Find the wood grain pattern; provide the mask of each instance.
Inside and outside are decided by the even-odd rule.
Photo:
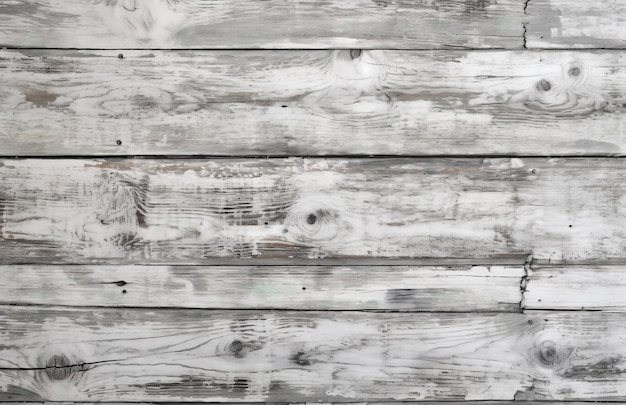
[[[5,156],[96,155],[225,155],[299,156],[396,154],[409,155],[493,155],[623,154],[626,149],[626,64],[622,52],[559,52],[449,51],[445,52],[361,51],[199,52],[123,51],[123,59],[118,59],[118,51],[4,51],[0,51],[0,72],[6,80],[0,81],[0,154]]]
[[[3,307],[0,312],[0,344],[3,349],[0,361],[0,397],[4,399],[95,401],[288,401],[467,400],[545,399],[550,400],[589,399],[624,400],[626,396],[624,379],[626,326],[622,315],[604,313],[464,314],[423,313],[419,314],[368,313],[270,312],[176,310],[42,309],[31,307]]]
[[[519,312],[521,297],[520,282],[526,274],[523,266],[514,267],[494,266],[350,266],[306,266],[302,267],[286,266],[189,267],[178,266],[0,266],[0,304],[21,304],[132,307],[171,307],[243,309],[391,310],[414,311],[504,311]]]
[[[623,265],[614,265],[610,266],[554,266],[533,268],[529,273],[524,296],[523,307],[528,310],[543,309],[570,310],[595,310],[624,312],[626,308],[626,270]]]
[[[626,48],[626,2],[619,0],[598,1],[588,0],[531,0],[526,2],[526,28],[527,48]]]
[[[329,0],[316,2],[271,0],[267,1],[244,0],[239,1],[157,0],[95,0],[91,1],[71,0],[60,2],[52,0],[1,0],[0,5],[0,46],[17,47],[78,48],[206,48],[408,48],[413,49],[458,47],[481,48],[495,47],[522,48],[522,0],[483,1],[479,0],[428,0],[422,1],[388,0]]]
[[[250,259],[283,260],[290,264],[317,259],[418,258],[490,258],[494,260],[520,254],[533,255],[535,262],[570,263],[624,258],[626,246],[625,178],[626,160],[620,159],[379,159],[292,159],[202,160],[160,160],[136,159],[110,160],[25,159],[0,161],[0,206],[3,212],[0,242],[0,256],[3,264],[32,263],[167,263],[190,264],[236,263],[253,264]]]

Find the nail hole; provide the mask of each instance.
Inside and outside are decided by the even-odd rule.
[[[122,141],[121,140],[117,140],[116,143],[118,146],[122,145]]]
[[[533,174],[537,173],[536,172],[536,169],[532,169],[531,172]]]
[[[306,287],[302,287],[302,290],[305,291],[306,289]]]
[[[572,228],[572,225],[570,223],[569,228]]]
[[[317,219],[316,215],[312,214],[309,214],[307,218],[307,223],[311,225],[316,224],[314,223],[318,220]]]
[[[122,292],[124,294],[128,293],[126,292],[128,291],[124,289]]]
[[[121,53],[119,54],[118,55],[119,60],[120,59],[124,59],[124,55]]]

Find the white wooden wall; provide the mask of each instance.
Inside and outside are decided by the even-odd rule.
[[[626,0],[320,0],[0,0],[0,402],[122,403],[205,402],[339,402],[459,404],[626,402],[626,145]]]

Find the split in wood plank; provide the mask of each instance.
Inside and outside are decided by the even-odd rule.
[[[474,311],[520,311],[521,297],[520,283],[526,272],[524,267],[482,266],[263,266],[212,267],[199,266],[26,266],[0,266],[0,303],[78,306],[218,308],[223,309],[372,310],[431,311],[467,312]]]
[[[472,400],[626,400],[626,319],[623,314],[581,312],[517,314],[484,314],[317,312],[284,312],[173,310],[62,309],[12,306],[0,308],[0,388],[0,398],[4,400],[139,401],[299,401]]]
[[[598,1],[590,0],[526,0],[526,44],[528,48],[626,48],[626,3],[621,0]]]
[[[384,0],[330,0],[322,2],[270,0],[212,1],[172,0],[66,0],[62,2],[51,0],[0,0],[0,47],[92,48],[174,48],[233,49],[270,48],[274,49],[295,48],[407,48],[415,49],[448,48],[522,48],[522,36],[523,4],[521,0],[486,1],[482,0],[426,1]]]
[[[143,51],[80,51],[3,50],[0,57],[0,155],[9,156],[169,155],[278,156],[363,155],[577,155],[624,154],[626,147],[626,61],[622,52],[560,52],[456,51],[441,52],[377,51],[268,51],[165,52]]]
[[[62,159],[0,159],[0,259],[3,264],[61,263],[88,264],[225,264],[260,264],[249,259],[281,260],[293,265],[318,259],[344,260],[342,264],[353,264],[353,260],[406,258],[475,259],[478,264],[522,254],[533,254],[535,262],[576,263],[625,258],[626,247],[626,187],[626,159],[571,158],[423,159],[288,159],[151,160],[147,159],[98,160]]]

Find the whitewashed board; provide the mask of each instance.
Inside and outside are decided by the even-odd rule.
[[[622,49],[626,48],[626,3],[622,0],[605,0],[601,1],[585,0],[526,0],[526,44],[527,48],[583,48]]]
[[[473,311],[520,311],[521,297],[520,283],[526,274],[524,266],[326,266],[63,266],[39,265],[35,266],[0,266],[0,304],[11,304],[81,306],[217,308],[222,309],[373,310],[466,312]]]
[[[252,259],[314,262],[321,259],[351,260],[420,258],[492,260],[530,254],[536,262],[565,263],[623,259],[626,246],[625,188],[626,160],[620,159],[294,159],[149,160],[7,159],[0,161],[0,256],[3,264],[30,263],[150,263],[209,264],[219,262],[254,264]]]
[[[398,51],[219,51],[205,52],[0,50],[0,156],[176,155],[255,156],[386,155],[622,155],[626,149],[626,62],[622,52]]]
[[[250,49],[255,48],[398,48],[402,49],[461,48],[522,48],[522,0],[456,0],[452,1],[358,0],[293,1],[271,0],[206,1],[190,0],[38,0],[0,0],[0,45],[9,47],[114,49],[123,48],[204,48]]]
[[[274,312],[177,310],[48,309],[15,306],[0,308],[0,348],[0,399],[36,401],[212,401],[235,402],[275,401],[334,401],[343,402],[405,400],[595,400],[626,400],[626,323],[623,315],[605,313],[467,314],[422,313],[418,314],[340,312]]]

